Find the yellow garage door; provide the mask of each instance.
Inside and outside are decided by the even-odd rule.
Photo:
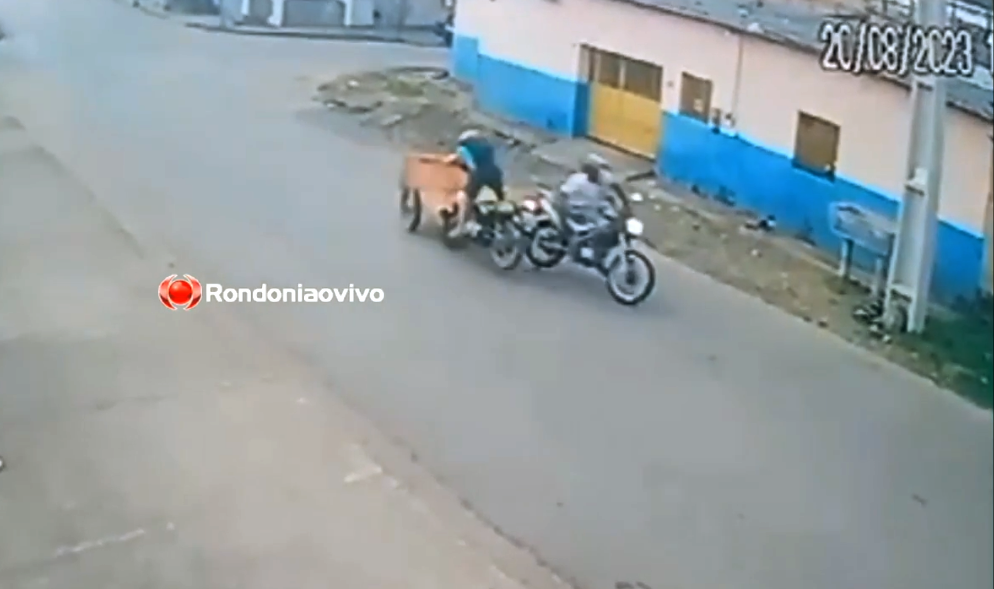
[[[658,150],[662,132],[660,104],[661,100],[662,70],[660,66],[611,53],[590,48],[588,52],[591,95],[588,128],[588,133],[591,137],[643,156],[654,157]]]

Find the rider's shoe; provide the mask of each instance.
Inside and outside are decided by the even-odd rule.
[[[463,229],[463,234],[468,236],[475,237],[482,227],[474,221],[467,221]]]
[[[596,248],[593,253],[591,261],[595,267],[599,268],[603,268],[605,262],[607,257],[607,251],[603,248]]]

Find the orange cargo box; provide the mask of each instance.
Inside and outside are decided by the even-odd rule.
[[[430,192],[433,196],[453,198],[459,191],[463,190],[468,180],[466,172],[458,165],[445,162],[446,154],[415,153],[409,155],[405,158],[403,175],[403,183],[406,188],[421,192],[424,198]]]

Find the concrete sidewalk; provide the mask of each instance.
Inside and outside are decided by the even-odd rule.
[[[411,453],[393,445],[339,403],[305,367],[234,317],[223,305],[205,304],[189,313],[165,310],[155,298],[155,286],[166,275],[185,271],[151,261],[149,254],[97,205],[94,198],[11,119],[0,119],[0,448],[7,466],[0,476],[0,587],[71,589],[251,589],[339,587],[353,589],[513,589],[553,587],[560,583],[533,560],[478,521],[411,459]]]
[[[365,42],[398,43],[421,47],[443,47],[444,45],[434,33],[424,29],[407,29],[401,30],[366,27],[277,27],[246,25],[242,24],[227,26],[205,22],[199,21],[190,21],[185,24],[191,28],[212,32],[253,36],[262,36],[314,40],[343,40]]]

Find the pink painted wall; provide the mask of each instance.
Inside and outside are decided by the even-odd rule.
[[[745,42],[740,103],[737,110],[740,132],[764,144],[778,147],[789,153],[794,143],[797,110],[802,110],[834,122],[841,127],[838,171],[861,183],[895,195],[902,194],[909,132],[910,98],[908,89],[876,79],[821,71],[814,57],[756,39],[750,39]],[[989,181],[987,174],[991,157],[989,134],[991,124],[952,108],[947,109],[944,165],[940,216],[982,235]]]

